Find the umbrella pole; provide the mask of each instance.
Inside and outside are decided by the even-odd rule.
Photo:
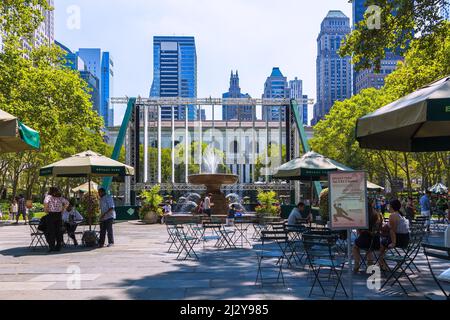
[[[92,214],[91,198],[91,177],[89,174],[88,179],[88,207],[89,225],[89,231],[92,231],[92,218],[91,214]]]

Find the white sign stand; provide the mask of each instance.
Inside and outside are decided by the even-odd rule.
[[[353,285],[352,247],[352,229],[368,229],[369,225],[367,206],[367,177],[365,172],[361,171],[352,171],[348,172],[341,171],[337,172],[329,172],[329,201],[331,229],[334,230],[347,230],[347,244],[348,274],[348,278],[349,299],[354,300]],[[354,201],[355,196],[360,199],[359,202],[360,207],[357,212],[359,219],[355,219],[354,223],[341,225],[333,223],[332,212],[332,201],[336,198],[342,198],[341,202],[346,200],[350,196],[350,201]],[[353,175],[359,175],[358,181],[358,185],[351,184],[354,177],[348,177],[348,175]],[[342,177],[341,180],[337,179],[333,181],[332,177]],[[347,184],[344,179],[349,179]],[[344,213],[348,216],[348,215],[344,210]],[[353,222],[354,220],[348,219]]]

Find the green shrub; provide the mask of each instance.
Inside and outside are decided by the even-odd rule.
[[[98,192],[94,190],[91,190],[91,194],[85,193],[81,199],[80,207],[79,210],[85,221],[87,221],[90,225],[98,223],[100,216],[100,202]]]
[[[322,218],[322,221],[327,222],[329,221],[329,190],[330,189],[326,188],[321,192],[319,199],[320,197],[320,214]]]
[[[163,211],[161,207],[160,206],[164,199],[159,193],[160,193],[160,185],[156,185],[149,190],[145,190],[141,192],[142,204],[142,206],[140,210],[140,218],[143,219],[146,214],[152,212],[160,216],[163,216]]]
[[[258,215],[264,215],[279,216],[281,212],[281,208],[279,204],[279,202],[276,197],[276,192],[272,191],[265,192],[261,190],[258,190],[258,193],[257,197],[259,204],[255,209]]]

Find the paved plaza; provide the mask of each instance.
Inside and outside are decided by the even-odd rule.
[[[121,299],[155,300],[206,299],[260,300],[325,299],[318,290],[310,299],[308,296],[312,279],[307,270],[301,269],[285,269],[286,287],[274,284],[255,285],[257,265],[255,252],[249,248],[224,250],[216,249],[211,242],[204,248],[200,243],[196,250],[199,256],[199,261],[176,261],[176,254],[167,253],[168,248],[166,227],[162,225],[142,225],[136,222],[123,222],[115,225],[116,245],[110,248],[97,249],[66,247],[60,254],[47,254],[44,248],[34,251],[27,248],[30,242],[29,227],[22,225],[0,225],[0,299],[26,300],[31,299],[45,300],[96,299],[108,300]],[[368,275],[360,274],[354,276],[354,291],[356,299],[422,299],[437,298],[440,293],[429,273],[424,256],[421,253],[416,262],[422,273],[413,277],[413,281],[421,291],[415,294],[411,287],[407,286],[411,294],[406,298],[397,286],[381,292],[368,289],[366,284]],[[71,274],[74,270],[81,270],[81,288],[71,289]],[[438,244],[442,239],[442,234],[433,234],[429,240]],[[346,299],[341,294],[337,299]]]

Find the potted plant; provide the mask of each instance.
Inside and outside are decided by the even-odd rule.
[[[86,221],[90,226],[99,222],[100,214],[100,200],[98,192],[95,190],[91,190],[91,192],[84,193],[81,199],[80,206],[80,212],[83,217],[84,221]],[[89,247],[94,247],[97,243],[97,236],[95,232],[91,230],[85,231],[83,235],[82,240],[85,245]]]
[[[160,185],[156,185],[149,190],[143,190],[141,194],[142,202],[142,206],[140,210],[140,216],[142,221],[147,224],[156,224],[160,220],[163,215],[163,211],[160,206],[163,201],[163,197],[159,194],[160,190]]]
[[[267,216],[280,216],[281,210],[279,203],[276,198],[276,192],[272,191],[265,192],[259,189],[257,197],[259,204],[255,209],[257,214],[258,219],[260,220]]]

